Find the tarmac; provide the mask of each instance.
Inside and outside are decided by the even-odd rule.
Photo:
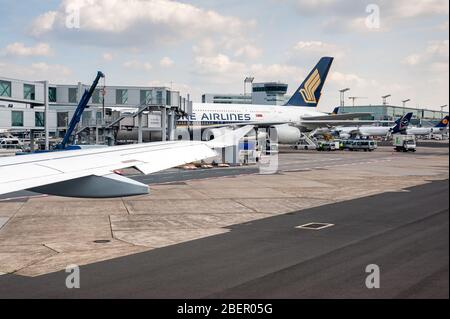
[[[71,199],[51,196],[23,197],[8,197],[0,200],[0,274],[0,297],[119,297],[294,297],[387,297],[448,296],[448,148],[419,148],[417,153],[395,153],[388,147],[381,147],[374,153],[297,151],[279,155],[279,173],[270,175],[257,174],[254,167],[192,171],[169,170],[156,176],[142,177],[152,186],[150,195],[108,200]],[[417,278],[401,286],[364,294],[343,284],[335,275],[348,273],[349,284],[360,280],[355,271],[371,260],[394,267],[397,260],[406,276]],[[63,271],[70,263],[82,266],[86,289],[67,291],[61,277],[68,275]],[[299,230],[294,227],[308,221],[333,223],[332,228],[321,230]],[[344,288],[325,289],[329,280]],[[319,275],[308,276],[305,269],[318,270]],[[180,286],[172,284],[172,277],[186,283]],[[336,271],[329,271],[330,265],[339,265]],[[225,273],[213,279],[219,268]],[[394,268],[389,273],[392,281],[396,272]],[[34,288],[26,294],[24,287]],[[296,279],[304,284],[296,286]]]

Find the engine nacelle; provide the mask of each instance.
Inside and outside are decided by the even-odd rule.
[[[286,124],[284,125],[280,125],[274,126],[270,129],[275,129],[278,139],[278,143],[281,144],[295,144],[299,142],[301,135],[301,133],[299,129]]]
[[[117,174],[112,173],[104,176],[98,176],[92,175],[79,178],[32,188],[29,190],[34,192],[59,196],[83,198],[108,198],[134,196],[148,194],[149,190],[147,185],[141,183]]]
[[[188,128],[186,127],[177,127],[175,131],[175,140],[191,140],[191,136]]]
[[[228,133],[234,132],[233,131],[233,130],[229,128],[225,127],[220,127],[222,128],[213,128],[204,130],[203,134],[202,135],[202,140],[209,141],[219,137]]]

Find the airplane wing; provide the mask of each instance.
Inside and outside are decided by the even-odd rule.
[[[0,159],[0,195],[26,189],[41,193],[72,197],[81,197],[102,198],[128,196],[148,193],[148,186],[117,174],[117,170],[133,167],[145,174],[152,173],[180,165],[213,157],[218,154],[213,149],[234,145],[254,127],[250,125],[240,128],[217,139],[208,142],[196,141],[175,141],[116,146],[104,148],[53,152],[9,157]]]
[[[334,114],[329,115],[317,116],[302,117],[302,120],[313,121],[315,120],[320,121],[331,121],[348,120],[352,120],[362,118],[360,117],[370,116],[373,114],[371,113],[360,112],[356,113],[352,113]]]
[[[358,126],[363,124],[367,124],[372,125],[379,123],[393,123],[393,121],[368,120],[303,120],[299,123],[306,126],[313,126],[315,125],[320,127],[327,126]]]
[[[367,125],[372,125],[376,123],[393,123],[393,121],[373,120],[360,120],[361,117],[368,116],[372,113],[345,113],[343,114],[329,115],[321,116],[307,117],[303,117],[300,123],[300,125],[305,127],[309,129],[313,129],[321,127],[344,126],[357,126],[366,124]]]

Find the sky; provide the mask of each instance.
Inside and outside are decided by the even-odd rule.
[[[168,86],[190,96],[195,101],[200,101],[202,93],[243,93],[245,76],[255,76],[255,82],[278,81],[289,84],[288,93],[292,94],[321,56],[334,56],[335,60],[322,93],[319,110],[329,111],[339,104],[339,89],[348,88],[346,104],[351,105],[350,96],[361,97],[354,104],[381,104],[381,95],[391,94],[390,105],[401,105],[402,100],[411,99],[407,106],[440,110],[439,106],[449,104],[449,7],[448,0],[376,0],[362,1],[340,0],[99,0],[0,0],[0,76],[28,80],[48,80],[52,83],[91,83],[99,69],[106,74],[106,85]]]

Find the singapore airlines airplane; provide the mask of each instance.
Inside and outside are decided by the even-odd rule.
[[[300,132],[329,125],[342,125],[355,124],[354,119],[368,114],[366,113],[329,114],[317,111],[317,106],[321,97],[323,87],[333,61],[333,57],[322,57],[290,99],[284,106],[266,105],[238,104],[194,103],[192,114],[179,120],[180,124],[191,124],[198,125],[211,131],[209,135],[215,138],[229,131],[223,127],[232,127],[251,124],[256,127],[272,127],[276,129],[279,143],[288,144],[299,141]],[[187,128],[177,128],[178,140],[188,135]]]
[[[208,142],[196,141],[175,141],[116,146],[96,149],[88,149],[50,152],[4,158],[0,158],[0,195],[21,190],[30,190],[39,193],[70,197],[101,198],[121,197],[144,194],[148,194],[148,186],[125,177],[118,174],[118,170],[133,167],[145,174],[152,173],[180,165],[213,157],[217,155],[214,149],[235,145],[244,136],[254,128],[250,124]]]

